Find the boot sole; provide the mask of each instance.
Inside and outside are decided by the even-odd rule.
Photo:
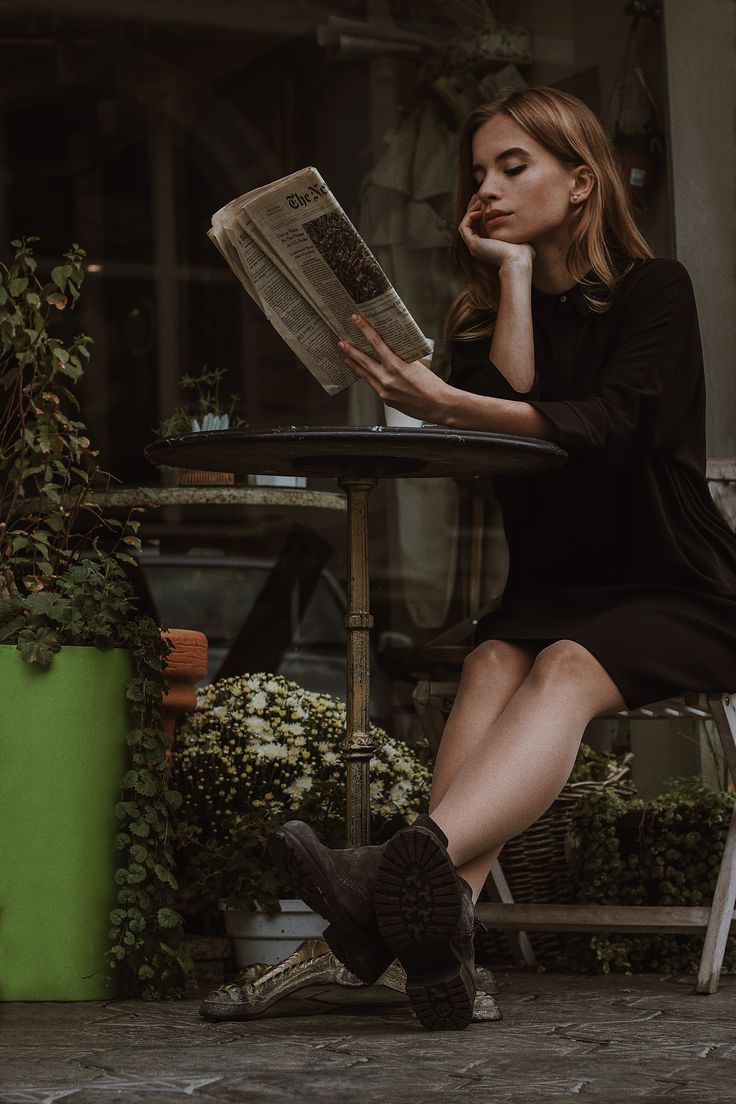
[[[387,945],[405,968],[407,976],[406,991],[417,1019],[427,1030],[462,1030],[471,1023],[476,984],[453,946],[452,938],[460,919],[462,907],[462,892],[447,852],[433,833],[421,827],[413,827],[398,833],[388,844],[379,868],[375,894],[375,908],[380,932]]]
[[[308,906],[329,922],[322,936],[336,957],[356,976],[367,985],[372,985],[385,971],[394,959],[391,950],[377,937],[346,918],[325,880],[324,873],[301,839],[288,828],[280,828],[270,834],[267,845],[270,854],[282,878],[289,884],[293,885]]]

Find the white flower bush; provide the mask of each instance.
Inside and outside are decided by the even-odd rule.
[[[345,771],[341,748],[346,726],[345,703],[329,695],[306,690],[282,676],[260,673],[219,680],[197,693],[197,708],[180,721],[172,764],[172,783],[183,795],[183,806],[179,813],[180,881],[192,894],[211,901],[218,895],[274,906],[279,888],[263,845],[269,828],[295,816],[308,821],[325,843],[335,847],[344,845]],[[371,735],[377,746],[371,769],[372,841],[379,842],[428,807],[431,774],[412,748],[371,724]]]

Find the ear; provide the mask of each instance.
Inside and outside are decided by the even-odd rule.
[[[595,184],[595,177],[592,171],[588,166],[583,164],[576,167],[573,171],[570,178],[570,200],[573,205],[579,205],[587,199],[592,191]]]

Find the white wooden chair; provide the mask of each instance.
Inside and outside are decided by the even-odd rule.
[[[639,906],[619,906],[564,904],[521,904],[514,902],[499,860],[493,864],[486,886],[494,901],[478,903],[477,912],[484,924],[506,931],[518,957],[531,966],[536,965],[534,953],[526,934],[530,931],[553,931],[641,933],[690,933],[704,931],[705,937],[695,989],[697,993],[710,994],[717,991],[726,945],[733,921],[736,896],[736,811],[735,807],[723,850],[717,883],[711,907]],[[699,694],[695,693],[661,701],[639,709],[601,715],[616,718],[645,719],[671,718],[712,719],[717,729],[730,775],[736,785],[736,694],[726,693]],[[414,703],[433,753],[437,753],[445,722],[458,688],[458,681],[418,681],[413,694]]]

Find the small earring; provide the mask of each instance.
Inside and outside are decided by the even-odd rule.
[[[571,197],[571,201],[575,203],[576,202],[577,202],[579,197],[578,196],[577,194],[573,194]]]

